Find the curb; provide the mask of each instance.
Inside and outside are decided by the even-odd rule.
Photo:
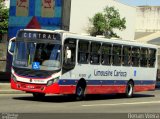
[[[25,94],[25,92],[21,91],[14,90],[10,89],[11,90],[0,90],[0,94]]]

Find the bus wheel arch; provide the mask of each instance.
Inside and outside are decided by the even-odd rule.
[[[84,99],[85,95],[85,92],[87,84],[85,79],[83,78],[79,80],[76,86],[75,97],[76,95],[76,100],[80,100]]]
[[[126,86],[126,89],[125,94],[127,98],[129,98],[133,97],[134,89],[134,83],[133,79],[131,79],[127,82]]]

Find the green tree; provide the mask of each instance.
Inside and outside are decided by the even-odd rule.
[[[0,0],[0,34],[3,34],[8,32],[8,23],[9,13],[9,9],[7,9],[4,5],[4,0]]]
[[[96,13],[93,18],[89,19],[89,20],[92,25],[93,26],[89,28],[88,31],[92,36],[101,35],[105,32],[106,22],[104,15],[101,13]]]
[[[125,18],[121,18],[120,15],[119,11],[117,10],[113,7],[108,7],[109,6],[105,7],[105,8],[102,13],[97,13],[91,18],[89,18],[89,21],[91,25],[88,29],[88,32],[92,35],[94,36],[99,35],[104,35],[104,36],[109,38],[112,37],[119,37],[115,32],[114,34],[114,29],[124,30],[126,28],[125,24],[126,22]]]

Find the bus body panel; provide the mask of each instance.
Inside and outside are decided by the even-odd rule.
[[[125,93],[126,87],[127,84],[130,79],[132,79],[134,83],[134,91],[137,92],[149,90],[154,90],[155,86],[156,80],[154,77],[156,76],[156,70],[153,68],[148,68],[144,69],[139,67],[123,67],[109,66],[105,66],[105,68],[102,66],[82,64],[81,65],[77,64],[73,70],[63,75],[62,74],[62,79],[66,79],[67,78],[69,80],[73,79],[74,80],[80,80],[81,78],[85,79],[87,83],[87,87],[86,92],[88,94],[94,94],[98,93],[102,94],[109,93]],[[95,71],[97,71],[98,68],[101,71],[112,72],[112,74],[105,74],[110,76],[103,76],[104,74],[101,76],[94,76],[97,75]],[[126,72],[126,76],[118,76],[118,73],[116,73],[121,71],[122,72]],[[135,68],[136,70],[136,74],[134,74],[135,72]],[[151,73],[148,73],[149,72]]]

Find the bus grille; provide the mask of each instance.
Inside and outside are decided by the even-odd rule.
[[[51,76],[54,72],[52,71],[42,71],[38,70],[26,69],[13,67],[14,70],[16,74],[20,75],[18,76],[23,76],[29,78],[47,78]]]

